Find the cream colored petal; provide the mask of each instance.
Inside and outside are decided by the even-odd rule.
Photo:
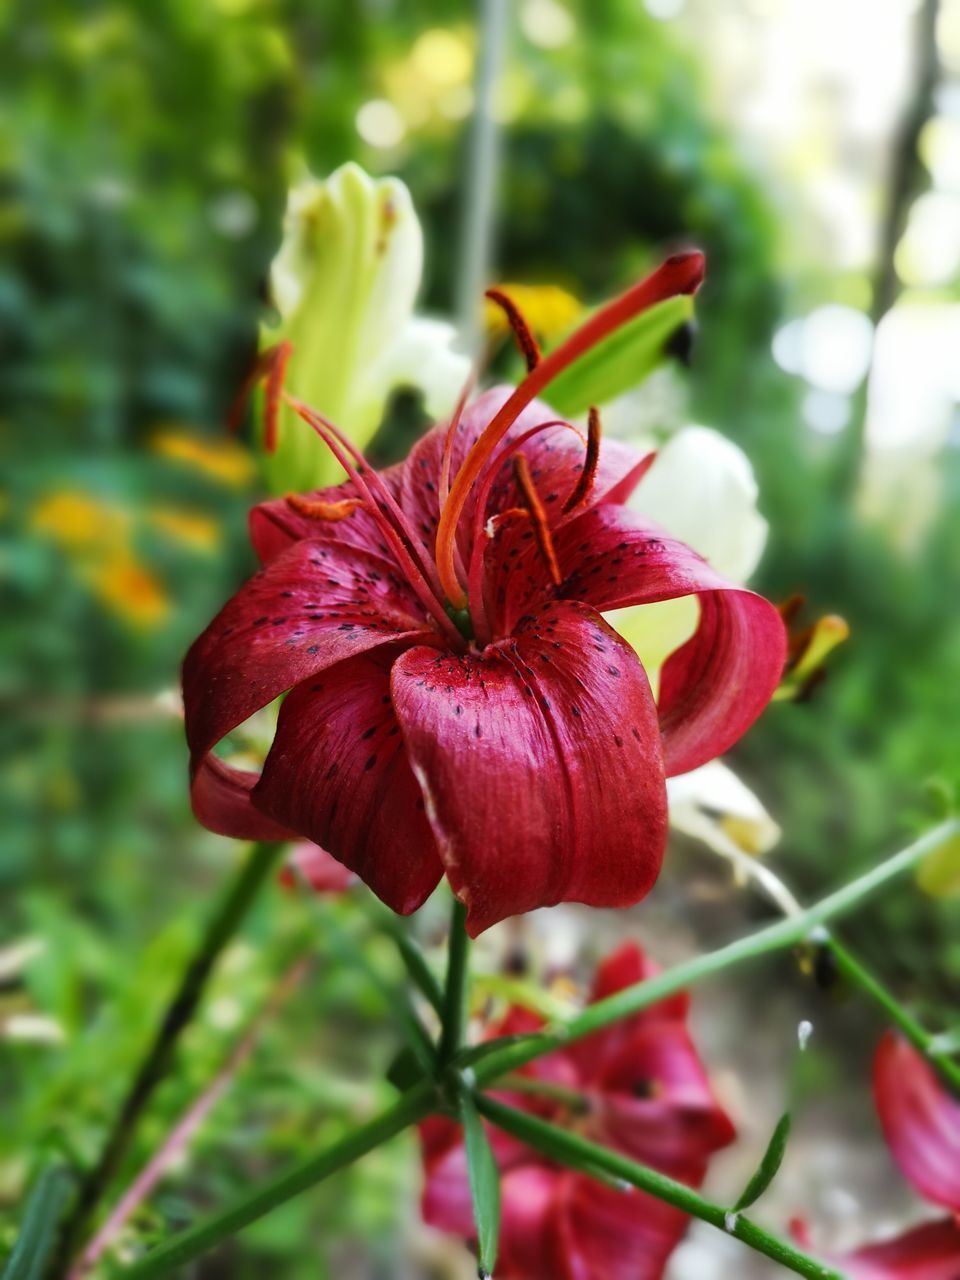
[[[467,357],[455,349],[456,329],[442,320],[413,316],[384,351],[378,363],[371,369],[369,379],[360,384],[349,417],[360,423],[367,423],[374,417],[374,429],[380,421],[384,404],[392,392],[399,387],[412,387],[423,391],[425,409],[432,420],[441,421],[452,412],[469,374],[470,363]]]
[[[678,830],[700,840],[717,852],[730,856],[746,854],[757,856],[767,852],[780,838],[780,829],[756,795],[722,762],[716,760],[688,773],[667,780],[670,824]]]
[[[285,339],[294,347],[286,371],[286,388],[336,423],[362,449],[381,421],[386,397],[366,389],[378,380],[370,377],[410,322],[422,271],[423,245],[421,229],[407,187],[395,178],[373,179],[353,163],[344,165],[324,181],[309,179],[292,190],[284,223],[284,240],[271,268],[271,290],[281,323],[264,328],[261,341],[264,348]],[[336,482],[343,474],[311,431],[287,408],[281,409],[278,452],[263,459],[268,481],[273,491],[303,490]]]
[[[663,526],[673,536],[693,547],[720,573],[738,583],[745,583],[760,561],[767,535],[767,523],[757,510],[758,488],[751,464],[742,450],[715,430],[693,424],[678,431],[660,448],[655,462],[630,501],[630,506]]]
[[[646,671],[654,697],[658,696],[661,669],[668,656],[693,636],[699,622],[699,604],[696,597],[689,597],[615,610],[604,615],[607,621],[636,651]]]

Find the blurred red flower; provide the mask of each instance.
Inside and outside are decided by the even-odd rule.
[[[600,1142],[695,1187],[702,1182],[710,1155],[733,1140],[735,1128],[714,1096],[686,1026],[688,997],[682,993],[523,1068],[524,1076],[572,1091],[584,1099],[581,1109],[534,1093],[507,1092],[500,1096],[557,1124],[568,1125]],[[503,1280],[657,1280],[685,1230],[688,1218],[681,1211],[633,1188],[621,1190],[552,1163],[511,1137],[491,1129],[491,1139],[502,1175],[502,1223],[497,1276]],[[433,1116],[420,1126],[426,1182],[421,1206],[427,1223],[467,1239],[474,1236],[462,1129],[452,1120]],[[592,996],[595,1001],[658,972],[637,945],[628,943],[609,956],[597,972]],[[516,1008],[489,1034],[502,1035],[538,1029],[539,1019]]]
[[[873,1068],[874,1096],[887,1143],[901,1171],[925,1200],[949,1209],[948,1216],[920,1224],[887,1241],[863,1247],[837,1260],[851,1280],[960,1280],[960,1100],[952,1097],[924,1057],[911,1044],[892,1032],[886,1032],[878,1047]],[[808,1238],[805,1223],[795,1223],[793,1232],[806,1244]]]

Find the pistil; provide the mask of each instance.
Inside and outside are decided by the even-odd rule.
[[[457,578],[454,555],[456,530],[470,491],[492,452],[525,407],[566,368],[620,327],[658,302],[679,294],[694,293],[703,279],[704,259],[701,253],[693,251],[672,256],[647,278],[596,312],[562,344],[538,363],[495,415],[460,467],[441,512],[436,540],[438,577],[449,601],[458,608],[466,605],[466,595]]]

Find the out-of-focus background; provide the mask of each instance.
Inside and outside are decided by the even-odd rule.
[[[459,205],[477,38],[469,6],[435,0],[166,0],[156,3],[38,1],[0,13],[0,410],[3,591],[0,1008],[0,1253],[12,1241],[24,1186],[51,1150],[89,1160],[237,847],[202,831],[190,816],[174,691],[183,650],[251,567],[244,515],[257,490],[252,455],[224,433],[224,415],[253,352],[288,186],[306,164],[321,176],[349,159],[407,181],[426,231],[425,309],[442,316],[455,306]],[[951,0],[517,0],[498,117],[503,130],[495,258],[498,279],[559,285],[590,302],[620,290],[676,239],[702,244],[710,260],[692,366],[658,370],[645,391],[650,427],[700,420],[729,434],[752,458],[771,535],[756,585],[776,600],[803,591],[811,613],[840,612],[853,632],[809,702],[774,706],[735,753],[738,767],[784,830],[770,860],[807,896],[859,871],[932,819],[958,783],[960,704],[960,2]],[[136,1222],[140,1240],[187,1221],[280,1162],[314,1149],[364,1107],[395,1046],[383,998],[356,961],[391,962],[335,902],[311,907],[279,892],[266,894],[225,962],[173,1077],[156,1098],[118,1185],[123,1187],[215,1070],[312,926],[315,967],[263,1030],[253,1055]],[[814,1220],[824,1242],[842,1245],[908,1213],[912,1202],[882,1148],[865,1081],[878,1021],[860,1001],[822,998],[784,957],[718,989],[697,1015],[702,1043],[743,1136],[712,1172],[720,1187],[748,1172],[785,1100],[793,1101],[796,1133],[783,1173],[760,1215],[780,1227],[793,1212]],[[414,1146],[404,1142],[258,1224],[195,1274],[366,1277],[469,1275],[466,1255],[417,1226]],[[654,897],[631,915],[558,913],[541,928],[589,961],[617,928],[643,938],[667,962],[729,935],[766,911],[704,850],[677,842]],[[847,932],[896,989],[939,1025],[960,997],[960,911],[943,884],[899,885],[860,913]],[[676,1278],[749,1274],[736,1245],[696,1233],[672,1263]],[[807,1055],[794,1051],[799,1016],[816,1026]]]

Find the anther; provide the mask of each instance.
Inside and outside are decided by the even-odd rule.
[[[576,484],[564,504],[562,510],[564,514],[568,514],[587,500],[592,491],[598,466],[601,428],[599,412],[596,406],[591,406],[588,415],[588,439],[584,465]]]
[[[532,371],[540,362],[541,352],[538,344],[526,320],[514,301],[503,290],[492,288],[486,291],[485,296],[502,310],[511,329],[517,345],[526,363],[528,372]]]
[[[308,498],[295,493],[289,493],[285,498],[287,505],[298,514],[310,519],[322,521],[337,522],[348,517],[359,507],[364,505],[362,500],[357,498],[349,498],[336,501],[329,501]]]
[[[538,548],[549,570],[553,583],[559,586],[562,578],[549,527],[547,515],[533,482],[525,455],[519,453],[514,456],[513,463],[516,482],[521,492],[527,513],[531,521]]]

